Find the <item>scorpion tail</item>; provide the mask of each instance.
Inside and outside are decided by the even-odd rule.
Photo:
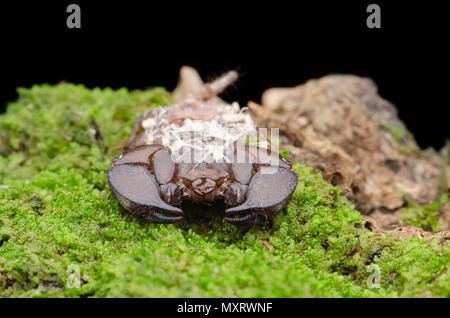
[[[234,71],[229,71],[223,74],[217,78],[213,81],[204,85],[203,91],[201,93],[201,97],[203,100],[207,100],[222,93],[226,88],[232,84],[239,78],[238,72]]]

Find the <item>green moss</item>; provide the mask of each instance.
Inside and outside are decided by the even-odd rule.
[[[441,207],[441,204],[448,202],[448,196],[445,192],[441,196],[440,201],[438,202],[431,201],[428,205],[423,206],[416,204],[411,201],[408,201],[408,206],[402,210],[402,223],[408,223],[414,226],[422,228],[426,230],[430,230],[436,232],[441,230],[441,224],[439,224],[439,215]]]
[[[413,140],[414,140],[414,136],[413,135],[410,131],[406,130],[401,127],[397,125],[391,126],[381,123],[380,126],[383,130],[389,133],[393,137],[395,141],[400,142],[404,139]]]
[[[186,205],[187,217],[177,225],[155,225],[129,219],[112,196],[107,186],[105,174],[115,153],[112,147],[128,136],[135,117],[153,104],[168,103],[170,98],[163,89],[140,91],[87,89],[83,86],[67,84],[52,87],[44,85],[20,90],[19,100],[9,105],[7,114],[0,116],[1,157],[0,218],[0,294],[4,296],[25,297],[63,297],[67,296],[118,297],[135,296],[242,297],[380,297],[415,296],[427,291],[436,296],[450,297],[449,276],[445,271],[450,261],[448,246],[420,239],[401,241],[388,237],[375,237],[365,228],[360,215],[337,188],[323,181],[322,176],[313,174],[311,168],[295,163],[294,170],[299,176],[299,182],[289,206],[269,224],[249,228],[238,228],[225,223],[220,205],[205,209],[190,205]],[[380,268],[380,288],[368,287],[367,281],[371,276],[367,266],[373,264]],[[264,240],[273,246],[273,252],[264,245]],[[95,131],[103,136],[103,141],[95,138]],[[79,287],[75,278],[80,274]]]
[[[450,139],[446,139],[446,144],[443,150],[444,154],[444,156],[447,160],[446,159],[447,165],[449,165],[450,167]]]
[[[446,297],[450,297],[449,275],[446,272],[449,262],[449,253],[448,246],[445,247],[439,246],[439,240],[435,240],[429,243],[425,240],[418,237],[404,241],[400,241],[389,236],[381,238],[373,238],[368,236],[362,238],[360,242],[361,247],[364,252],[360,255],[366,262],[360,262],[356,276],[356,280],[361,282],[367,279],[366,268],[367,263],[375,264],[379,267],[381,275],[380,286],[387,292],[395,292],[402,296],[418,296],[425,291],[431,291],[432,295]]]
[[[280,150],[279,152],[282,157],[287,160],[288,160],[289,154],[290,154],[290,150],[288,149],[283,149],[285,150]]]
[[[96,88],[91,90],[81,85],[72,84],[52,86],[44,85],[34,86],[30,89],[18,88],[19,100],[8,105],[6,115],[0,117],[0,179],[7,175],[11,178],[28,179],[44,168],[48,169],[49,162],[62,163],[67,167],[77,168],[80,172],[89,171],[99,160],[99,156],[93,156],[95,162],[89,162],[90,152],[95,151],[101,153],[100,160],[105,159],[109,161],[110,156],[119,153],[113,149],[119,140],[126,140],[130,134],[132,125],[137,114],[142,113],[146,110],[159,104],[165,105],[171,102],[171,96],[163,88],[157,88],[146,91],[137,91],[129,92],[125,87],[115,91],[109,88],[103,89]]]
[[[403,154],[408,156],[414,153],[414,149],[411,147],[402,145],[398,145],[398,151]]]
[[[391,126],[381,123],[380,128],[389,133],[398,144],[398,151],[403,154],[406,155],[410,155],[419,149],[415,149],[411,144],[406,141],[410,140],[414,140],[414,138],[413,134],[409,131],[397,125]]]

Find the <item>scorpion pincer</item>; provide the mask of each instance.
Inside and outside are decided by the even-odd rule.
[[[119,145],[118,149],[126,148],[123,154],[113,160],[112,165],[107,174],[109,185],[114,196],[123,207],[134,215],[153,223],[174,223],[181,220],[184,213],[181,208],[182,200],[190,200],[202,204],[211,204],[217,200],[223,200],[227,207],[225,211],[226,221],[236,225],[244,224],[251,225],[265,222],[275,215],[287,205],[297,185],[297,176],[292,170],[292,165],[276,152],[257,145],[252,145],[242,141],[243,136],[255,136],[256,127],[249,114],[242,111],[237,103],[229,104],[218,102],[216,96],[237,79],[238,74],[231,70],[210,83],[205,84],[200,92],[187,96],[170,106],[155,108],[136,118],[130,139]],[[140,128],[144,130],[138,135]]]

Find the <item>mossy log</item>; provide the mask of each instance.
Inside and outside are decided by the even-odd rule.
[[[162,88],[140,91],[101,89],[63,83],[55,86],[41,85],[19,90],[19,100],[8,105],[7,112],[0,117],[0,294],[4,297],[354,297],[450,297],[450,275],[447,271],[450,262],[449,243],[444,240],[415,237],[400,241],[392,235],[375,235],[359,213],[339,188],[326,182],[310,168],[296,163],[293,168],[299,177],[298,185],[289,206],[269,224],[247,228],[239,228],[225,223],[221,206],[204,209],[189,205],[186,219],[177,225],[156,225],[129,218],[110,193],[105,175],[113,157],[119,153],[113,147],[129,136],[135,117],[151,107],[171,102],[172,96]],[[374,278],[374,268],[379,270],[379,286]]]

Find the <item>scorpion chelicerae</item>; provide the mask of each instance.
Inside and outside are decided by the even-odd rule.
[[[251,225],[264,222],[275,215],[287,205],[297,184],[297,176],[292,170],[292,165],[277,152],[267,146],[263,146],[260,139],[256,146],[249,142],[249,137],[257,137],[257,129],[249,114],[236,103],[230,104],[218,102],[216,97],[238,78],[236,71],[230,71],[217,78],[215,81],[205,84],[200,92],[186,96],[171,106],[160,106],[146,112],[136,119],[129,140],[120,144],[119,149],[127,148],[124,153],[112,161],[112,165],[107,174],[109,185],[114,196],[123,207],[134,215],[153,223],[174,223],[181,220],[184,213],[181,207],[183,200],[190,200],[202,204],[210,204],[217,200],[223,200],[227,207],[225,211],[226,221],[234,225],[244,224]],[[141,128],[144,130],[138,135]]]

